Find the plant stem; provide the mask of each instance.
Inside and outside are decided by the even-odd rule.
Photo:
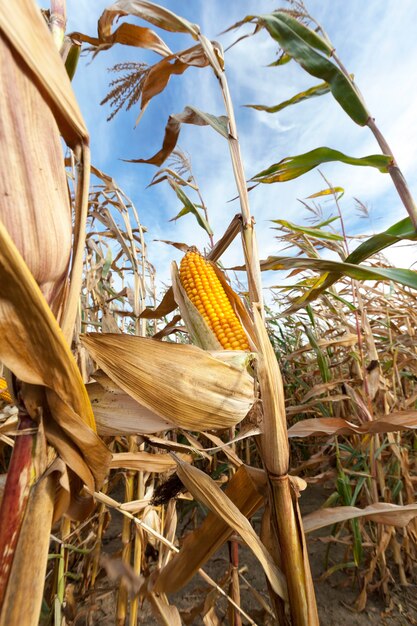
[[[32,432],[36,425],[23,408],[19,408],[19,433],[16,439],[8,471],[4,493],[0,509],[0,607],[3,602],[7,588],[10,571],[13,563],[14,555],[25,513],[31,487],[34,477],[33,464],[33,448],[36,435]],[[31,430],[30,434],[23,434],[27,429]]]
[[[405,207],[416,230],[417,230],[417,208],[406,181],[385,138],[375,123],[376,122],[371,116],[368,120],[367,125],[375,137],[383,153],[392,156],[392,162],[388,167],[388,171],[391,177],[404,206]]]

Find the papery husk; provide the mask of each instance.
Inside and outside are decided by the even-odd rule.
[[[98,434],[102,436],[113,436],[158,433],[173,428],[174,424],[164,419],[151,410],[139,403],[113,383],[113,389],[103,388],[102,378],[99,382],[93,382],[86,385],[87,391],[93,408]]]
[[[136,336],[119,334],[90,334],[82,337],[82,342],[103,371],[127,393],[137,401],[177,426],[191,430],[199,431],[230,428],[240,422],[247,414],[254,402],[254,393],[253,380],[245,370],[222,362],[195,346],[162,342]]]
[[[0,217],[48,302],[53,302],[58,292],[62,289],[70,260],[72,230],[70,205],[59,130],[53,115],[40,92],[27,73],[22,70],[22,63],[5,38],[0,38],[0,90],[3,95],[0,101],[0,122],[2,175],[0,179]]]
[[[188,297],[181,283],[177,265],[174,261],[171,265],[171,271],[172,287],[175,300],[180,310],[181,316],[184,322],[193,344],[205,350],[209,350],[220,351],[223,347],[198,310]]]
[[[280,476],[287,474],[289,465],[289,448],[287,433],[284,394],[282,379],[277,360],[259,312],[254,307],[254,326],[256,333],[256,341],[258,348],[258,353],[256,359],[256,371],[261,393],[262,409],[262,422],[260,426],[262,431],[260,438],[263,461],[268,471],[275,475]]]

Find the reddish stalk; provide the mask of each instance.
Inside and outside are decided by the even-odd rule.
[[[19,427],[7,475],[5,489],[0,509],[0,607],[2,606],[7,587],[10,572],[31,488],[34,480],[33,461],[33,451],[37,426],[28,415],[24,409],[20,408],[19,413]]]

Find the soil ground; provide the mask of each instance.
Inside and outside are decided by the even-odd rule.
[[[321,541],[318,533],[314,536],[310,536],[308,541],[310,558],[315,586],[321,626],[410,626],[417,625],[417,584],[407,587],[391,586],[391,606],[387,608],[377,594],[369,595],[365,611],[359,613],[355,610],[354,605],[359,592],[358,586],[351,583],[351,578],[342,572],[325,579],[320,579],[324,569],[324,561],[327,544]],[[72,626],[116,626],[115,609],[116,605],[117,585],[110,582],[104,573],[97,582],[95,591],[84,598]],[[208,586],[197,576],[180,592],[169,597],[170,603],[186,614],[201,602],[208,590]],[[252,587],[258,591],[268,604],[269,600],[262,568],[257,560],[249,550],[242,546],[239,550],[240,566],[245,568],[244,575]],[[241,589],[241,606],[259,626],[266,624],[271,625],[275,623],[267,619],[261,605],[249,588],[242,584]],[[109,555],[118,556],[120,551],[121,516],[113,511],[111,524],[107,530],[102,551]],[[204,569],[212,578],[219,582],[228,570],[228,551],[224,547],[206,565]],[[309,487],[301,499],[303,514],[315,510],[322,504],[326,497],[321,487]],[[160,623],[153,616],[149,605],[145,602],[140,610],[139,625],[144,626],[156,626]],[[228,625],[226,601],[221,598],[216,601],[215,609],[219,620],[218,624]],[[187,623],[196,626],[203,626],[203,621],[198,617]],[[332,565],[337,557],[337,551],[332,551]],[[243,624],[249,623],[243,619]]]

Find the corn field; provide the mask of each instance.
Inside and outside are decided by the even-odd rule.
[[[43,10],[32,0],[0,1],[2,113],[0,117],[2,161],[0,185],[0,626],[54,626],[167,624],[314,626],[320,624],[417,624],[416,584],[417,540],[416,468],[417,388],[417,275],[415,270],[395,267],[385,255],[393,244],[402,244],[414,255],[417,236],[417,208],[404,174],[351,72],[339,58],[329,36],[300,0],[289,0],[267,14],[244,16],[229,28],[242,50],[251,37],[273,42],[277,56],[270,70],[278,82],[282,64],[295,63],[314,85],[279,105],[248,104],[253,115],[271,114],[330,93],[349,121],[373,138],[376,153],[358,158],[324,146],[279,160],[265,153],[265,168],[249,178],[239,138],[235,104],[229,87],[228,52],[187,17],[187,2],[182,16],[149,0],[116,0],[97,16],[97,32],[67,32],[66,0],[54,0]],[[172,220],[191,219],[206,243],[164,241],[173,258],[163,295],[152,257],[155,244],[147,227],[151,215],[134,204],[112,172],[103,172],[90,157],[90,138],[71,81],[83,68],[79,55],[110,58],[116,44],[136,59],[113,65],[104,101],[110,120],[133,108],[139,125],[146,124],[145,109],[155,107],[173,77],[179,91],[186,70],[213,75],[224,110],[218,115],[198,109],[191,101],[180,113],[170,112],[159,150],[149,158],[129,159],[136,168],[155,166],[148,185],[166,189],[181,210]],[[349,234],[341,198],[350,192],[326,179],[325,166],[375,168],[390,181],[403,211],[401,220],[374,235]],[[220,138],[234,176],[224,233],[213,231],[213,209],[204,200],[204,186],[178,142],[184,127]],[[260,240],[249,202],[265,184],[274,189],[319,167],[317,191],[301,202],[310,219],[294,223],[278,215],[269,229],[270,246]],[[243,261],[225,269],[224,256],[234,245]],[[370,219],[366,203],[356,200],[364,218]],[[153,54],[153,65],[142,61],[144,52]],[[263,248],[278,252],[263,259]]]

